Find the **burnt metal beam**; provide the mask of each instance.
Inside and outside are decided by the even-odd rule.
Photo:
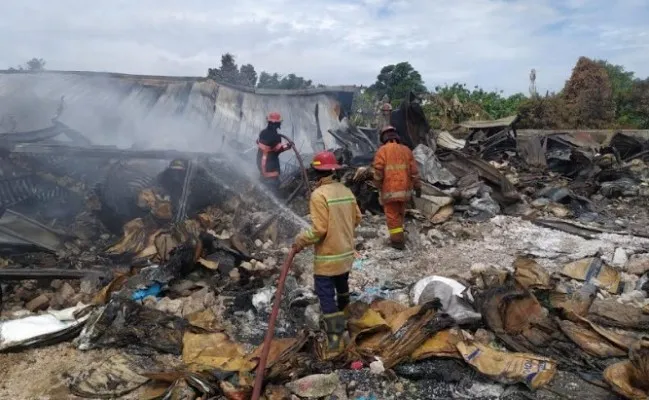
[[[75,146],[55,144],[45,144],[31,143],[29,144],[17,144],[8,150],[15,153],[42,154],[48,154],[65,155],[77,157],[98,157],[105,158],[136,159],[189,159],[220,158],[218,153],[194,152],[186,152],[174,150],[142,150],[120,149],[113,146]]]

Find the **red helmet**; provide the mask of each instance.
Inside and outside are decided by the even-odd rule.
[[[273,123],[278,123],[282,122],[282,118],[279,112],[270,112],[267,116],[267,121]]]
[[[311,166],[315,169],[321,171],[331,171],[336,170],[341,168],[337,161],[335,155],[331,152],[327,151],[323,151],[316,154],[311,162]]]

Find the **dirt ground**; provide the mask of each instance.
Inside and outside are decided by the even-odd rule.
[[[367,217],[358,231],[358,239],[362,244],[359,254],[363,257],[355,265],[351,275],[352,290],[360,294],[370,288],[397,282],[409,284],[429,275],[460,276],[468,274],[472,266],[479,264],[493,264],[509,268],[517,255],[534,255],[542,265],[551,270],[557,270],[566,262],[601,253],[604,258],[612,258],[615,248],[622,247],[629,254],[649,252],[649,239],[615,235],[606,235],[590,240],[556,231],[539,227],[518,218],[499,216],[482,223],[449,222],[426,232],[421,231],[415,222],[409,222],[407,228],[410,232],[408,249],[402,253],[387,247],[387,232],[380,217]],[[77,398],[69,393],[66,384],[70,378],[91,364],[118,354],[120,349],[80,351],[73,347],[70,342],[57,345],[10,354],[0,354],[0,399],[73,399]],[[571,396],[580,391],[579,385],[572,383],[552,389],[555,393],[545,390],[535,398],[580,398]],[[310,253],[304,253],[296,261],[296,267],[304,271],[301,284],[310,285]],[[592,399],[605,399],[612,398],[607,390],[588,396]],[[122,399],[137,399],[142,391],[135,391]],[[166,356],[165,362],[173,363],[174,357]],[[424,398],[419,394],[411,398]]]

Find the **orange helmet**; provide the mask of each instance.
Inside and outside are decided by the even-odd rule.
[[[391,104],[386,102],[386,103],[383,104],[381,108],[381,111],[385,112],[388,111],[392,111],[392,107]]]
[[[331,171],[336,170],[342,167],[339,165],[335,156],[332,152],[327,151],[323,151],[316,154],[311,162],[311,166],[315,169],[319,171]]]
[[[270,112],[267,116],[267,121],[273,123],[278,123],[282,122],[282,118],[280,114],[277,112]]]
[[[380,133],[381,142],[385,143],[386,141],[391,140],[398,140],[399,136],[396,130],[397,129],[390,125],[383,127]]]

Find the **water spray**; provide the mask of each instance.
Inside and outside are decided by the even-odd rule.
[[[280,133],[279,136],[285,139],[289,143],[291,147],[294,151],[295,155],[301,169],[302,175],[304,180],[304,184],[306,189],[307,199],[310,198],[311,193],[310,188],[307,172],[302,159],[296,147],[294,142],[286,136]]]

